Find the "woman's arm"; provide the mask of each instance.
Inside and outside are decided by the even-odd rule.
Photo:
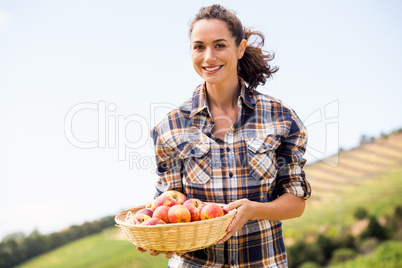
[[[223,208],[228,211],[237,208],[237,212],[233,220],[227,229],[228,234],[217,243],[222,243],[229,239],[237,230],[241,229],[246,222],[250,220],[265,220],[276,221],[294,218],[302,215],[305,207],[305,200],[302,198],[289,193],[285,193],[272,202],[263,203],[251,201],[247,199],[242,199],[231,203]]]

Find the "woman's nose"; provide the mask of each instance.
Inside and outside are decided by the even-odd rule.
[[[205,61],[208,63],[213,63],[215,61],[216,57],[214,52],[212,48],[207,48],[206,50],[205,57]]]

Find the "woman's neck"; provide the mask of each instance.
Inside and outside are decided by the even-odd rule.
[[[226,110],[231,109],[237,107],[237,100],[240,93],[240,85],[237,79],[231,83],[227,83],[223,86],[214,84],[206,84],[207,92],[207,97],[208,103],[210,108],[222,110]]]

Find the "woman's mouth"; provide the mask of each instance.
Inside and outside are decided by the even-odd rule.
[[[221,69],[224,66],[222,65],[218,65],[220,66],[215,66],[201,67],[206,71],[208,72],[206,73],[214,73]]]

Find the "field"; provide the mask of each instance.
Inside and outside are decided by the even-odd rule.
[[[321,203],[308,202],[304,213],[302,217],[295,219],[284,221],[284,237],[289,239],[289,242],[294,239],[299,239],[309,233],[317,233],[317,231],[323,232],[332,227],[335,231],[347,225],[351,225],[354,221],[353,214],[358,206],[366,209],[370,214],[380,218],[387,214],[391,214],[397,205],[402,205],[402,183],[400,183],[402,178],[402,168],[375,178],[362,182],[358,187],[345,189],[342,193],[333,198]]]
[[[72,268],[76,267],[79,268],[83,267],[88,268],[99,268],[116,267],[123,268],[127,267],[134,268],[138,267],[141,268],[158,268],[167,266],[167,258],[163,255],[153,257],[146,253],[143,254],[136,250],[135,246],[126,240],[122,235],[121,229],[117,227],[113,227],[103,231],[102,233],[94,235],[75,241],[53,251],[38,257],[18,267],[23,268]]]
[[[387,214],[391,214],[397,205],[402,205],[402,133],[392,135],[387,138],[381,138],[352,150],[341,152],[332,158],[309,165],[304,169],[313,189],[312,196],[307,202],[305,213],[300,218],[284,221],[284,228],[285,244],[290,245],[298,239],[313,237],[316,233],[336,232],[348,226],[353,228],[354,220],[353,213],[357,207],[364,207],[370,214],[380,218]],[[36,268],[57,267],[137,267],[145,268],[166,267],[167,260],[164,256],[152,257],[147,253],[143,254],[137,251],[122,235],[121,231],[117,226],[103,232],[71,243],[28,262],[18,267],[32,267]],[[391,246],[395,248],[393,257],[402,255],[401,242],[388,242],[379,247],[376,253],[367,258],[359,257],[356,261],[342,267],[375,267],[366,264],[378,263],[379,256],[384,256],[384,249]],[[327,163],[338,163],[335,167]]]
[[[396,205],[402,205],[402,186],[401,182],[402,176],[402,133],[397,133],[362,145],[349,151],[342,151],[337,155],[309,165],[305,169],[306,175],[312,187],[312,196],[307,202],[306,210],[301,218],[284,221],[284,232],[288,242],[301,238],[305,233],[323,231],[329,228],[339,229],[353,222],[353,213],[357,207],[364,207],[372,215],[379,217],[392,212]]]

